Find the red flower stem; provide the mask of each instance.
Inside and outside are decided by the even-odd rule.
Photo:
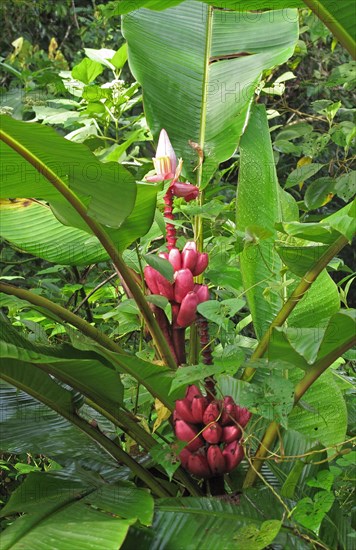
[[[185,328],[183,328],[173,327],[173,342],[175,353],[177,360],[178,366],[182,365],[182,364],[186,363],[185,340]]]
[[[213,363],[212,351],[210,343],[208,321],[200,315],[198,313],[197,317],[197,321],[196,321],[200,338],[200,342],[202,357],[202,362],[206,365],[212,365]],[[216,393],[215,388],[215,380],[211,377],[209,377],[204,380],[206,392],[209,399],[214,399]]]
[[[165,203],[164,212],[164,217],[167,219],[174,220],[173,209],[173,193],[172,186],[171,184],[164,197],[164,205]],[[166,235],[167,247],[168,251],[169,251],[176,246],[176,240],[177,242],[176,233],[176,229],[174,225],[166,222]]]

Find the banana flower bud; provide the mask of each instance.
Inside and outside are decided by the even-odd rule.
[[[153,182],[158,182],[175,178],[174,177],[177,166],[177,159],[173,148],[167,133],[165,129],[161,129],[156,152],[156,156],[152,159],[156,173],[156,175],[146,177],[146,181]]]
[[[199,188],[189,183],[177,182],[172,183],[172,189],[174,196],[182,198],[184,198],[186,202],[189,202],[197,198],[199,194]]]

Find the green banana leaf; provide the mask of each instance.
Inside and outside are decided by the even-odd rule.
[[[116,550],[121,547],[130,526],[136,523],[137,519],[145,525],[151,524],[153,513],[153,500],[149,493],[127,482],[120,482],[113,485],[107,485],[94,476],[69,475],[64,471],[52,473],[30,473],[21,486],[15,491],[2,511],[2,517],[18,513],[24,513],[2,533],[2,550],[19,550],[23,548],[30,550],[42,550],[53,548],[60,550],[79,548],[86,550],[102,549],[107,550]]]
[[[122,401],[123,395],[123,387],[119,375],[104,358],[94,352],[82,351],[67,344],[59,346],[51,346],[34,343],[26,338],[9,323],[5,317],[0,315],[0,329],[1,333],[0,344],[0,354],[4,362],[4,368],[6,372],[7,360],[36,364],[41,368],[53,375],[58,374],[61,380],[61,375],[65,378],[65,382],[69,384],[75,389],[82,391],[95,401],[106,404],[108,408],[115,410]]]
[[[281,280],[280,272],[282,263],[274,247],[274,243],[277,234],[274,223],[281,220],[282,214],[279,189],[268,125],[266,111],[264,106],[254,106],[247,129],[241,140],[240,149],[240,165],[236,207],[236,228],[245,233],[247,238],[255,239],[254,243],[246,243],[244,251],[240,254],[240,263],[242,276],[247,298],[252,316],[257,337],[260,338],[282,306],[282,299],[278,288],[273,289],[273,284],[278,284]],[[265,239],[258,239],[260,230],[267,231]],[[264,292],[267,288],[272,288],[267,298]]]
[[[64,467],[75,464],[78,468],[83,467],[99,473],[105,479],[115,480],[129,476],[129,471],[120,467],[116,461],[65,418],[24,391],[11,384],[0,381],[1,414],[1,447],[3,452],[14,453],[30,453],[34,455],[42,454]],[[43,372],[32,365],[11,360],[6,360],[8,368],[21,368],[23,373],[29,372],[35,382],[40,382],[45,390],[49,389]],[[77,405],[77,395],[72,392],[68,396],[68,407],[70,401]],[[64,399],[61,394],[57,394],[57,398]],[[98,419],[101,426],[103,418]]]
[[[150,128],[156,138],[162,126],[167,130],[178,156],[185,160],[185,175],[193,182],[196,177],[199,158],[196,151],[198,145],[204,154],[202,185],[206,185],[219,163],[231,157],[245,128],[254,94],[263,71],[285,62],[292,54],[298,38],[298,19],[296,10],[282,10],[260,13],[258,18],[251,18],[248,13],[217,10],[193,0],[189,0],[176,7],[158,12],[142,9],[123,17],[123,31],[128,44],[128,54],[131,71],[143,87],[145,112]]]
[[[3,114],[0,119],[1,127],[0,153],[2,158],[2,175],[1,198],[31,198],[44,199],[53,204],[61,211],[62,196],[44,175],[44,166],[50,169],[55,175],[64,180],[71,191],[77,195],[86,206],[89,215],[106,226],[119,227],[133,210],[137,191],[133,176],[118,163],[101,163],[86,146],[71,142],[60,136],[51,128],[35,123],[31,124],[17,121]],[[9,146],[5,139],[10,139],[17,150]],[[18,153],[20,147],[23,154]],[[80,226],[84,223],[80,220]]]
[[[51,213],[42,206],[36,205],[39,218],[33,224],[24,208],[10,209],[5,212],[2,227],[5,238],[24,250],[54,262],[72,264],[78,263],[83,264],[98,261],[107,255],[94,239],[86,239],[83,232],[92,233],[85,222],[71,205],[45,176],[45,170],[49,169],[67,185],[69,190],[87,209],[87,214],[105,226],[107,232],[119,250],[122,251],[135,240],[147,232],[153,221],[159,185],[145,184],[136,184],[133,176],[123,167],[117,163],[101,163],[84,145],[73,143],[61,137],[52,129],[35,123],[31,124],[17,121],[7,116],[1,116],[0,151],[2,158],[1,174],[2,182],[0,194],[2,199],[41,199],[48,202],[57,219],[64,225],[81,230],[81,232],[61,228]],[[44,225],[47,221],[51,232],[46,239],[46,229]],[[88,260],[83,248],[88,244]],[[6,143],[10,140],[14,144],[15,150]],[[24,226],[20,221],[20,215],[24,215]],[[20,205],[29,207],[26,202],[20,201]],[[55,241],[61,239],[60,248]],[[73,244],[77,238],[78,247]],[[38,232],[34,231],[37,223]]]
[[[138,546],[143,550],[150,550],[184,548],[211,550],[218,548],[225,549],[262,550],[274,542],[284,548],[303,550],[309,548],[298,535],[294,533],[287,521],[282,523],[283,509],[280,503],[266,487],[261,487],[257,490],[250,490],[246,494],[233,497],[230,501],[214,498],[177,498],[161,499],[157,501],[152,529],[139,529],[136,525],[131,527],[122,550],[129,550]]]
[[[341,44],[346,48],[354,59],[356,56],[356,5],[354,0],[343,0],[340,2],[333,0],[303,0],[307,7],[309,7],[315,14],[329,29]]]
[[[54,215],[49,206],[43,203],[29,199],[17,199],[13,201],[2,199],[0,203],[1,218],[0,223],[0,235],[21,251],[31,254],[57,264],[70,265],[86,265],[107,260],[108,255],[99,242],[97,238],[80,229],[63,225]]]
[[[137,0],[134,2],[131,0],[117,0],[108,3],[110,4],[100,6],[101,11],[106,17],[110,17],[127,14],[140,8],[161,11],[175,6],[182,3],[184,0]],[[304,7],[303,0],[257,0],[253,6],[250,0],[201,0],[205,3],[217,7],[239,11],[255,10],[260,9],[270,9],[274,10],[279,9]]]

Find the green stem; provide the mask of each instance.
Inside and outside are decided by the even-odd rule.
[[[119,271],[137,304],[144,318],[148,328],[151,334],[156,347],[169,368],[176,369],[176,364],[166,341],[161,331],[157,322],[152,313],[143,293],[135,281],[114,244],[101,225],[88,215],[86,207],[70,188],[50,169],[39,158],[34,155],[26,148],[5,132],[1,132],[1,137],[3,141],[20,155],[45,177],[65,198],[79,214],[107,252],[118,271]]]
[[[77,328],[78,330],[104,347],[109,350],[119,354],[126,354],[122,348],[107,336],[83,319],[62,306],[56,304],[50,300],[44,297],[27,290],[5,283],[0,282],[0,291],[6,294],[15,296],[32,304],[33,305],[47,310],[63,321],[68,323]]]
[[[352,36],[339,22],[336,18],[334,14],[330,13],[324,3],[319,0],[304,0],[304,2],[330,30],[332,33],[339,41],[348,51],[353,58],[355,58],[355,42]]]
[[[311,366],[300,381],[296,384],[294,394],[294,407],[298,402],[311,386],[327,369],[339,357],[355,345],[356,339],[352,338],[322,358]],[[258,476],[258,473],[261,469],[264,461],[269,451],[273,446],[278,435],[279,427],[278,423],[273,421],[268,427],[256,452],[256,454],[248,471],[244,483],[244,489],[252,486]]]
[[[260,341],[250,359],[251,362],[262,357],[267,350],[274,328],[282,326],[292,311],[301,300],[322,271],[328,264],[331,260],[348,242],[347,237],[340,236],[324,253],[308,272],[302,278],[298,285],[280,310]],[[241,378],[246,381],[250,381],[254,376],[256,369],[252,367],[247,366],[244,371]]]
[[[103,416],[130,436],[148,452],[153,447],[157,445],[157,441],[144,429],[138,423],[135,417],[131,414],[123,409],[118,405],[112,404],[105,400],[93,390],[69,373],[63,371],[54,364],[50,366],[46,364],[35,364],[35,366],[48,374],[53,375],[60,380],[81,392],[86,398],[88,405],[97,411]],[[189,491],[192,496],[203,496],[199,488],[181,466],[175,473],[174,477]]]
[[[26,290],[4,283],[0,283],[0,292],[16,296],[21,299],[25,300],[37,306],[48,310],[64,320],[75,326],[82,332],[94,340],[102,346],[101,353],[107,357],[109,361],[117,365],[120,372],[123,371],[130,375],[134,378],[138,380],[137,373],[133,372],[120,357],[129,355],[123,351],[120,347],[104,334],[99,331],[84,320],[71,312],[43,297]],[[172,406],[166,396],[157,393],[152,385],[150,385],[149,381],[141,380],[141,382],[153,396],[158,398],[167,408],[171,410]]]
[[[158,480],[148,471],[139,464],[129,455],[101,432],[96,428],[91,425],[74,412],[67,410],[44,396],[34,391],[30,388],[10,376],[2,374],[2,378],[9,383],[20,389],[46,405],[75,425],[97,443],[109,454],[116,460],[124,464],[151,489],[154,494],[161,498],[170,496],[169,492],[159,484]]]
[[[153,447],[157,445],[157,441],[145,430],[141,427],[131,415],[122,409],[120,409],[121,420],[107,411],[104,407],[98,405],[97,403],[87,399],[88,404],[113,423],[120,428],[144,448],[148,452]],[[203,496],[203,493],[181,466],[175,472],[173,477],[183,485],[189,492],[193,496]]]
[[[199,147],[204,152],[206,125],[206,118],[209,70],[209,65],[212,41],[213,10],[212,6],[208,6],[206,27],[207,27],[205,47],[205,60],[203,80],[202,99],[202,106],[200,120]],[[193,365],[198,363],[199,359],[199,337],[197,327],[193,324],[190,328],[190,341],[189,362]],[[197,215],[194,220],[194,238],[197,245],[197,249],[201,252],[203,249],[203,226],[202,217]],[[197,171],[197,186],[200,190],[198,201],[200,207],[204,201],[203,192],[201,189],[203,174],[203,161],[200,161]],[[203,275],[200,275],[196,280],[200,285],[203,280]]]

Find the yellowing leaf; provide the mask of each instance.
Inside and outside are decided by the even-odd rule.
[[[162,423],[163,421],[168,419],[171,413],[157,398],[155,401],[155,409],[157,413],[157,418],[155,421],[153,428],[153,432],[155,432],[159,427]]]
[[[48,55],[49,59],[54,59],[56,55],[56,51],[58,48],[58,44],[55,38],[53,37],[52,36],[48,49]]]
[[[334,196],[334,193],[331,193],[330,191],[321,206],[323,206],[331,201]]]
[[[312,163],[312,158],[308,156],[306,157],[302,157],[297,163],[297,168],[299,168],[303,166],[308,165]],[[304,184],[304,181],[303,181],[299,183],[299,189],[303,189],[302,188]]]

